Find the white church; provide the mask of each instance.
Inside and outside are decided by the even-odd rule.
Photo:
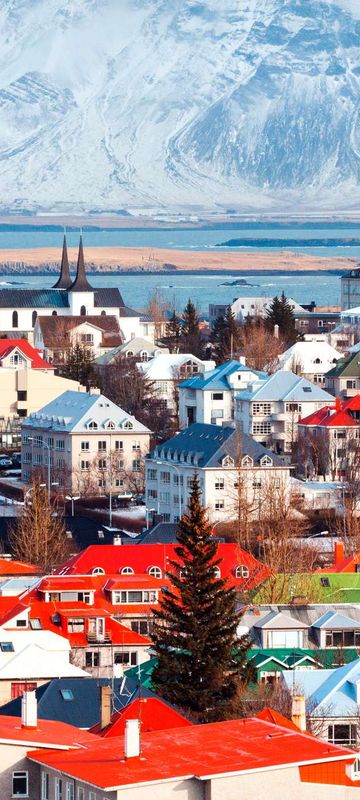
[[[154,324],[147,315],[126,306],[118,288],[93,288],[87,280],[82,238],[80,238],[76,274],[74,280],[70,274],[66,238],[64,237],[60,274],[54,286],[48,289],[0,288],[0,336],[6,335],[19,338],[23,335],[32,342],[35,324],[38,316],[96,317],[108,315],[118,318],[123,342],[139,336],[153,342]]]

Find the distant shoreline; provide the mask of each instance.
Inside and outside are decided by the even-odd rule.
[[[144,276],[173,277],[187,275],[216,275],[220,276],[228,275],[236,277],[236,270],[232,269],[228,271],[225,269],[205,269],[195,269],[187,270],[183,269],[170,271],[140,271],[135,269],[123,270],[115,270],[87,271],[88,276],[133,276],[138,275]],[[319,270],[289,269],[249,269],[240,271],[250,277],[280,275],[304,275],[315,276],[319,274]],[[42,277],[53,277],[57,275],[57,271],[41,271],[36,268],[25,272],[0,273],[0,278],[12,278],[31,277],[37,276]],[[344,269],[327,269],[321,270],[321,274],[325,275],[338,275],[339,277],[344,273]],[[230,284],[228,288],[241,289],[241,285],[235,286]]]

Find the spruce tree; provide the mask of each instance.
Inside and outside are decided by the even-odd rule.
[[[203,354],[203,344],[200,330],[198,313],[195,306],[189,297],[188,302],[184,309],[182,316],[183,323],[181,330],[180,351],[184,353],[190,353],[195,356],[201,358]]]
[[[171,352],[178,352],[180,344],[181,334],[181,320],[174,309],[172,313],[169,321],[167,327],[166,337],[166,341],[168,345]]]
[[[223,719],[231,714],[231,709],[240,687],[245,686],[252,674],[246,663],[246,654],[251,644],[246,636],[238,640],[236,634],[238,619],[235,612],[236,593],[234,588],[229,587],[225,579],[217,577],[216,569],[221,562],[218,556],[218,546],[206,517],[206,512],[200,501],[199,481],[195,476],[189,502],[189,509],[180,520],[175,551],[178,560],[171,562],[172,571],[167,574],[171,588],[163,593],[159,610],[155,611],[152,636],[158,659],[153,675],[153,683],[157,692],[163,697],[194,714],[195,718],[200,721]]]
[[[273,298],[272,302],[267,310],[265,320],[268,330],[273,333],[275,324],[279,326],[279,335],[287,346],[291,346],[298,338],[296,329],[294,316],[292,308],[283,291],[280,298],[276,296]]]
[[[97,380],[93,364],[93,354],[91,348],[88,347],[77,342],[67,353],[66,362],[59,370],[63,376],[80,382],[83,386],[97,385]]]
[[[216,319],[213,328],[211,336],[211,341],[213,345],[213,355],[218,365],[223,363],[239,354],[240,346],[240,329],[230,305],[226,309],[225,317],[221,316]]]

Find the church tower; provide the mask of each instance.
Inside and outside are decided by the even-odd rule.
[[[80,236],[76,275],[75,279],[68,289],[70,312],[72,316],[76,316],[93,315],[95,311],[94,306],[94,290],[89,283],[86,276],[82,236]]]
[[[61,262],[60,275],[56,283],[52,288],[57,289],[61,289],[68,290],[72,283],[72,280],[70,274],[68,257],[66,237],[64,234],[63,244],[62,257]]]

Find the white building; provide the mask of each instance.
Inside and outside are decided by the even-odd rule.
[[[160,353],[148,361],[138,362],[137,367],[149,381],[153,383],[154,389],[158,398],[162,400],[169,409],[174,412],[177,410],[177,402],[176,393],[179,382],[186,378],[215,369],[215,361],[210,361],[202,360],[190,354],[168,354]]]
[[[0,706],[23,693],[27,687],[31,691],[54,677],[72,677],[81,678],[88,677],[88,673],[70,662],[70,644],[66,638],[48,630],[6,630],[6,622],[1,630],[0,667]],[[26,620],[26,608],[24,613],[19,612],[17,616],[11,618],[11,625],[20,625],[21,620]],[[36,619],[32,623],[36,625]]]
[[[223,304],[209,304],[209,319],[210,327],[213,327],[216,320],[220,317],[225,317],[229,305],[234,315],[237,322],[244,323],[247,317],[265,317],[268,309],[271,305],[273,301],[274,297],[264,297],[260,296],[250,297],[243,296],[234,299],[232,303],[225,305]],[[294,313],[298,312],[305,313],[303,307],[292,298],[288,298],[287,300]]]
[[[296,375],[289,371],[278,371],[264,380],[254,384],[248,389],[239,393],[237,397],[236,417],[244,434],[251,435],[255,440],[272,449],[279,454],[290,454],[294,442],[297,438],[297,425],[299,417],[304,417],[333,402],[333,397],[320,387],[303,378]]]
[[[59,278],[52,288],[32,289],[0,288],[0,332],[17,336],[26,335],[31,341],[37,316],[93,316],[106,315],[115,316],[119,319],[123,340],[125,341],[136,336],[153,339],[154,335],[154,322],[147,316],[126,306],[118,288],[93,288],[87,279],[84,258],[82,238],[80,238],[76,277],[71,279],[65,237]]]
[[[22,427],[22,479],[28,483],[34,473],[47,470],[49,457],[51,473],[60,485],[79,494],[100,494],[108,492],[110,488],[120,491],[128,486],[130,481],[135,484],[137,475],[141,483],[144,455],[149,450],[150,431],[133,417],[102,395],[91,393],[66,391],[58,398],[24,420]]]
[[[258,509],[270,484],[287,494],[289,483],[290,468],[283,465],[278,457],[247,436],[239,435],[235,428],[195,423],[166,442],[156,447],[146,458],[145,463],[146,505],[161,514],[164,521],[177,522],[187,505],[195,473],[199,477],[202,493],[202,503],[207,508],[210,522],[217,520],[226,522],[237,518],[239,497],[239,481],[243,480],[243,493],[248,504]]]
[[[179,384],[179,414],[180,428],[182,429],[195,422],[221,425],[234,419],[234,399],[237,392],[248,387],[252,382],[267,378],[265,373],[260,372],[246,366],[244,358],[239,361],[232,360],[202,374],[197,375]]]
[[[281,354],[278,359],[278,368],[281,370],[290,371],[307,379],[322,387],[325,383],[325,374],[334,367],[337,362],[343,355],[323,339],[319,340],[315,338],[311,341],[301,341],[297,342]]]
[[[62,317],[54,316],[39,316],[35,322],[34,331],[34,344],[43,354],[44,358],[51,363],[58,365],[65,362],[67,354],[74,346],[79,345],[88,348],[94,358],[120,345],[122,341],[118,317],[113,315],[101,315],[99,316]]]

